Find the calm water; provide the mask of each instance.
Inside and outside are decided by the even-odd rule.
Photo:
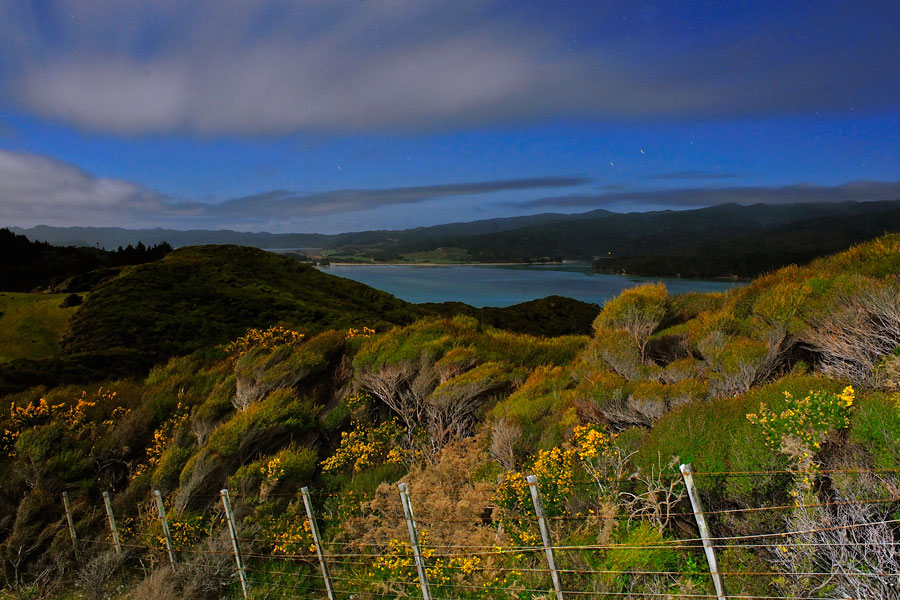
[[[469,265],[437,266],[361,265],[324,267],[324,272],[361,282],[413,303],[455,301],[463,302],[476,307],[487,306],[502,307],[552,295],[559,295],[599,304],[629,287],[650,281],[664,281],[672,295],[688,291],[722,291],[744,284],[739,282],[648,278],[598,274],[592,274],[588,264],[565,264],[560,265],[473,266]]]

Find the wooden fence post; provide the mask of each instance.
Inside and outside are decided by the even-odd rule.
[[[564,600],[560,578],[555,559],[549,528],[547,524],[537,483],[537,478],[533,475],[529,475],[526,479],[528,484],[539,526],[548,565],[557,600]]]
[[[169,526],[167,521],[165,509],[162,496],[160,490],[154,490],[160,523],[165,540],[167,551],[172,569],[173,571],[177,570],[174,552]]]
[[[315,520],[310,499],[308,487],[305,486],[300,489],[307,514],[311,532],[315,546],[327,594],[329,600],[335,600],[335,597],[328,569],[325,561],[316,520]]]
[[[67,491],[62,493],[63,502],[69,531],[73,546],[76,561],[81,562],[80,548],[79,547],[71,509]]]
[[[692,469],[690,464],[681,464],[680,468],[690,500],[698,527],[718,600],[725,600],[725,592],[722,577],[719,571],[709,529],[698,492],[694,482]]]
[[[103,495],[104,503],[112,536],[116,554],[122,554],[122,547],[120,541],[117,527],[112,508],[109,492],[104,490]]]
[[[229,493],[227,489],[221,489],[220,494],[226,518],[232,543],[233,551],[240,581],[244,599],[249,599],[249,587],[240,550],[238,535],[231,506]]]
[[[400,496],[404,514],[408,527],[410,539],[414,554],[415,561],[420,581],[421,589],[424,600],[432,600],[428,579],[423,557],[420,548],[417,527],[414,517],[409,495],[408,485],[405,483],[399,483],[398,487],[400,491]]]

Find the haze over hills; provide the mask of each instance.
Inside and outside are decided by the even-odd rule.
[[[584,218],[592,218],[614,213],[600,209],[584,213],[569,214],[549,213],[518,217],[500,218],[454,223],[400,230],[376,230],[335,234],[299,233],[276,234],[265,232],[242,232],[230,230],[183,230],[156,228],[150,229],[128,229],[116,227],[54,227],[42,225],[30,228],[10,227],[12,231],[25,235],[35,241],[42,241],[57,245],[98,245],[103,248],[110,249],[140,242],[147,244],[166,242],[175,247],[208,244],[229,244],[244,245],[262,248],[284,248],[313,247],[337,248],[347,245],[377,244],[398,236],[405,240],[415,240],[494,233],[539,224]]]
[[[738,275],[746,278],[784,265],[837,251],[885,233],[900,231],[900,201],[770,205],[762,204],[749,205],[727,204],[692,210],[618,213],[600,210],[574,214],[547,213],[529,216],[455,223],[395,231],[365,231],[329,235],[310,233],[283,234],[196,230],[184,231],[164,229],[132,230],[117,228],[68,227],[60,228],[41,226],[30,229],[11,228],[31,239],[57,244],[94,245],[109,248],[141,242],[145,244],[168,243],[176,247],[203,244],[234,244],[273,249],[319,248],[331,261],[386,262],[525,262],[555,260],[591,260],[602,257],[598,270],[646,275],[676,275],[706,277]],[[704,262],[709,256],[728,256],[726,261]],[[778,252],[772,251],[771,244],[778,244]]]

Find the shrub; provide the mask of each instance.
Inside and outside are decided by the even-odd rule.
[[[163,452],[156,464],[151,477],[151,486],[155,489],[159,489],[165,494],[177,487],[180,474],[191,457],[195,453],[193,449],[171,446]]]
[[[647,579],[646,575],[640,575],[641,572],[657,572],[678,571],[682,561],[677,550],[665,547],[665,541],[660,531],[649,523],[642,521],[622,534],[617,544],[608,550],[605,563],[608,570],[622,572],[618,574],[608,574],[604,576],[610,583],[614,582],[619,589],[627,589],[629,584],[633,587],[640,582],[630,581],[632,579]]]
[[[492,418],[504,417],[521,427],[523,433],[520,448],[524,450],[532,450],[539,446],[546,448],[558,445],[567,429],[575,425],[577,421],[573,398],[570,389],[573,382],[569,371],[561,367],[539,367],[533,371],[523,385],[507,398],[499,402],[489,413]]]
[[[641,369],[642,363],[641,349],[627,332],[619,330],[598,329],[595,338],[591,343],[591,348],[606,364],[610,369],[627,379],[632,380],[641,378],[642,373]]]
[[[279,440],[291,434],[301,433],[315,426],[315,419],[319,409],[309,399],[298,399],[292,390],[278,390],[269,395],[266,399],[249,407],[246,411],[237,414],[214,431],[210,437],[207,448],[212,452],[227,458],[236,457],[240,459],[246,458],[259,449],[277,444]]]
[[[665,317],[668,298],[668,291],[662,283],[655,283],[638,286],[625,290],[617,297],[607,301],[593,324],[595,331],[610,329],[624,330],[631,336],[639,350],[641,358],[645,358],[645,348],[650,337]]]
[[[897,395],[873,394],[861,397],[851,418],[850,431],[850,438],[863,446],[872,458],[873,466],[880,469],[894,469],[900,462],[900,399]]]
[[[854,278],[833,293],[835,299],[808,319],[810,325],[800,332],[799,337],[821,356],[821,369],[826,373],[864,384],[884,384],[877,376],[876,367],[883,358],[891,354],[900,344],[900,285],[893,281],[885,282]]]
[[[808,375],[786,377],[737,397],[690,403],[673,409],[657,421],[634,459],[635,464],[646,471],[656,463],[661,455],[663,460],[677,455],[683,463],[692,463],[695,471],[719,472],[732,471],[739,472],[777,470],[785,469],[788,465],[786,457],[766,449],[763,431],[748,421],[746,415],[764,403],[773,410],[781,411],[784,407],[784,391],[803,397],[811,388],[840,393],[843,384],[827,379]],[[697,476],[697,485],[702,490],[722,494],[745,503],[753,502],[767,503],[786,491],[785,487],[791,480],[775,475],[756,475],[751,477],[735,475],[730,477],[708,476]]]
[[[796,398],[790,392],[784,391],[784,410],[775,410],[762,403],[758,412],[748,414],[747,419],[762,429],[766,446],[771,450],[788,455],[793,462],[793,466],[800,471],[792,495],[810,494],[818,469],[815,457],[826,437],[834,431],[846,428],[849,424],[851,411],[855,398],[852,386],[848,386],[839,394],[823,391],[810,391],[804,398]]]
[[[715,396],[731,396],[747,392],[753,384],[765,378],[771,371],[772,363],[768,345],[763,342],[744,337],[729,338],[713,333],[705,339],[700,346],[710,370],[709,379],[711,392]]]
[[[235,364],[235,372],[237,376],[235,396],[233,402],[238,410],[243,410],[275,390],[294,387],[311,377],[319,374],[329,366],[336,353],[343,349],[345,338],[343,332],[329,331],[314,337],[303,345],[292,344],[280,345],[270,349],[264,346],[257,347],[242,355]]]

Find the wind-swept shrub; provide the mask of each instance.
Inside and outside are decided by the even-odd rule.
[[[590,350],[600,357],[608,368],[629,380],[639,379],[642,375],[642,360],[641,349],[630,334],[622,330],[598,329],[594,340],[592,340]]]
[[[753,384],[766,378],[770,373],[773,366],[768,346],[763,342],[745,337],[727,337],[715,331],[704,339],[700,346],[708,365],[710,390],[714,396],[734,396],[748,391]]]
[[[236,413],[231,419],[220,426],[210,435],[207,446],[203,448],[188,461],[179,477],[180,485],[175,503],[179,510],[189,507],[197,496],[206,493],[223,482],[228,472],[254,459],[258,454],[276,450],[289,440],[314,428],[319,408],[310,399],[298,398],[292,390],[279,390],[269,395],[266,399],[251,406],[245,411]]]
[[[490,413],[493,418],[503,417],[521,427],[522,439],[520,446],[524,449],[532,450],[539,446],[550,447],[560,444],[565,430],[577,424],[576,412],[572,395],[573,380],[568,370],[561,367],[548,367],[536,368],[524,383],[511,395],[494,406]]]
[[[666,316],[666,309],[669,296],[666,287],[661,283],[642,285],[627,289],[618,296],[606,302],[594,323],[594,330],[617,329],[626,331],[634,341],[639,351],[641,359],[645,359],[645,348],[650,337]]]
[[[471,434],[474,425],[475,415],[488,394],[495,393],[510,387],[513,379],[518,374],[508,364],[496,362],[487,362],[446,380],[435,388],[426,400],[426,419],[425,428],[435,449],[439,449],[452,440],[459,440]]]
[[[295,342],[289,344],[277,345],[270,349],[266,346],[259,346],[250,350],[241,356],[235,363],[235,372],[237,376],[234,403],[239,410],[243,410],[275,390],[295,387],[308,378],[324,371],[338,352],[343,349],[345,338],[343,333],[336,331],[328,331],[317,336],[302,344]]]
[[[876,367],[882,359],[895,351],[900,345],[900,284],[894,281],[880,281],[865,279],[853,281],[834,292],[835,298],[828,309],[809,319],[809,325],[798,336],[821,356],[821,371],[837,377],[845,377],[856,383],[881,385],[885,383],[885,377],[879,377]]]

